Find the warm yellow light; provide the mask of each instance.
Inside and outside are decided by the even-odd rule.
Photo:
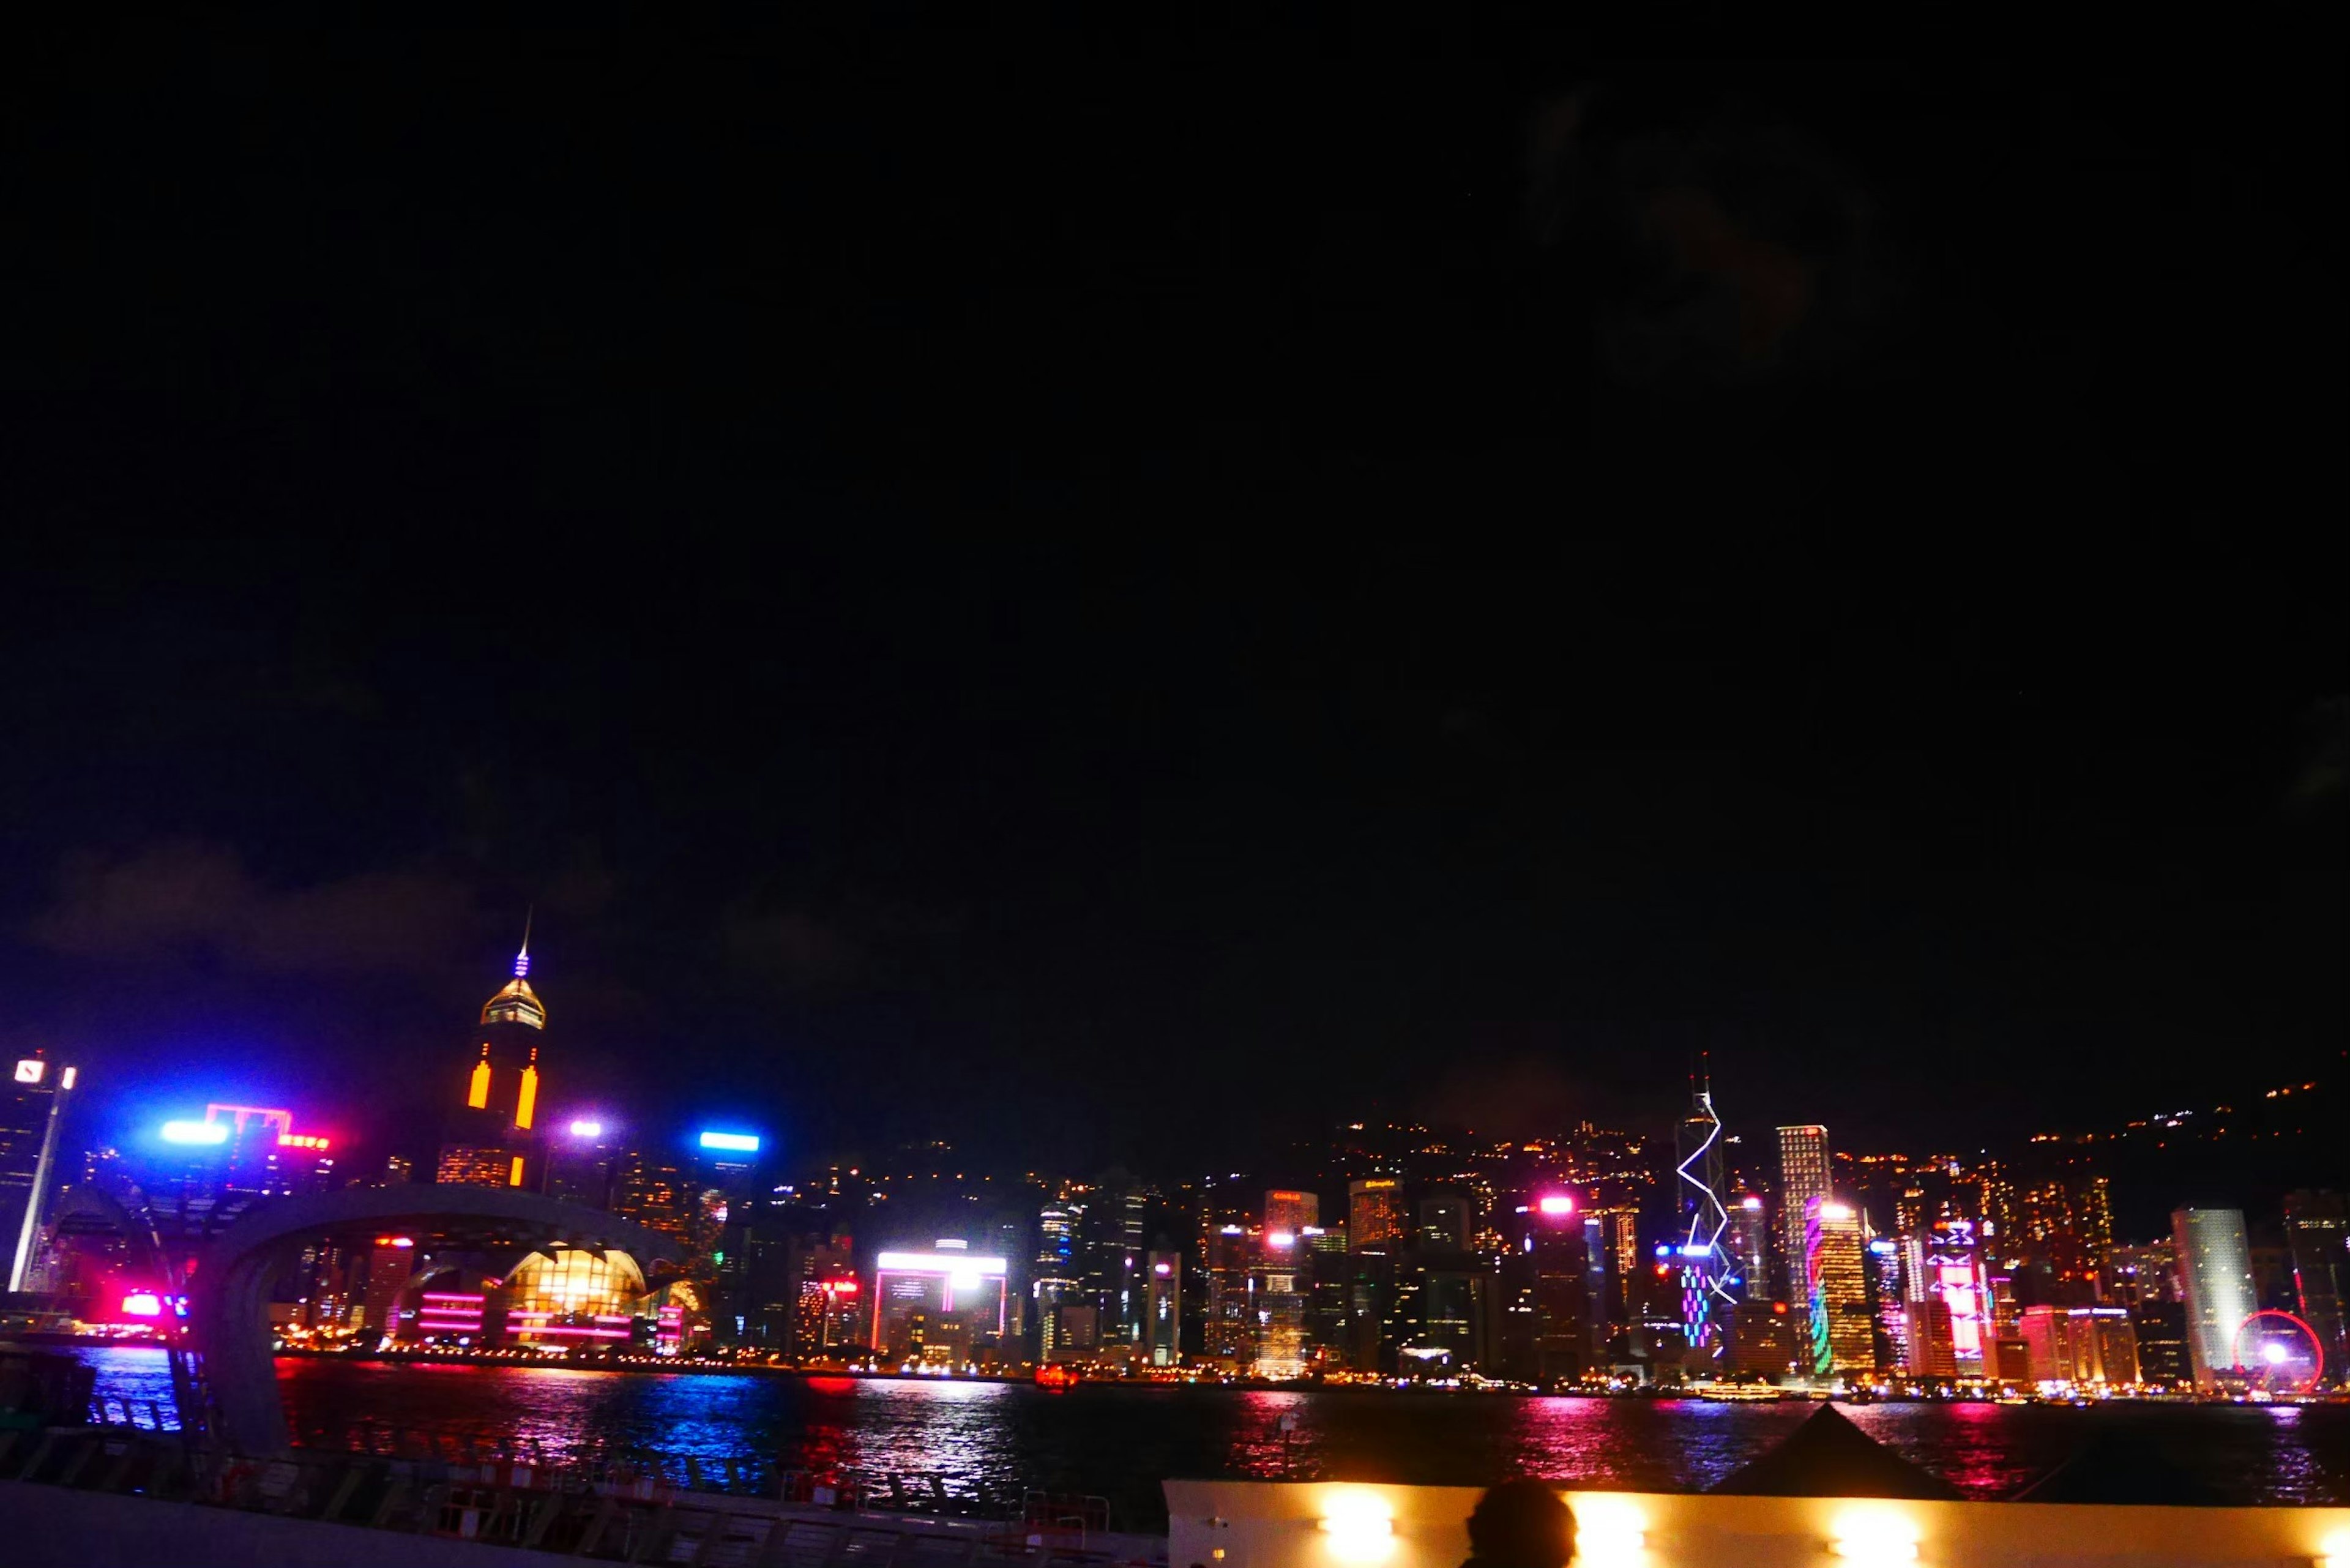
[[[1384,1498],[1377,1492],[1362,1489],[1343,1489],[1326,1496],[1320,1529],[1329,1536],[1330,1555],[1338,1562],[1349,1563],[1375,1563],[1390,1556],[1395,1546],[1392,1514]]]
[[[1876,1565],[1912,1562],[1918,1558],[1918,1532],[1914,1524],[1902,1515],[1886,1510],[1850,1513],[1836,1521],[1832,1549],[1836,1555],[1865,1563]]]
[[[2315,1561],[2315,1568],[2350,1568],[2350,1530],[2343,1530],[2330,1536],[2322,1543],[2319,1554]]]
[[[1633,1568],[1645,1559],[1645,1517],[1629,1499],[1606,1494],[1585,1494],[1569,1500],[1575,1517],[1577,1562],[1591,1564],[1593,1568]]]
[[[486,1108],[491,1082],[491,1067],[484,1058],[477,1064],[472,1074],[467,1103],[471,1108]]]
[[[526,1065],[522,1071],[518,1101],[515,1115],[515,1127],[527,1131],[532,1126],[538,1083],[538,1072],[535,1065]]]
[[[522,1156],[514,1156],[511,1161],[509,1179],[509,1187],[518,1188],[523,1185],[524,1161]]]

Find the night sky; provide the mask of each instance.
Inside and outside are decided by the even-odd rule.
[[[472,1023],[535,908],[551,1101],[668,1128],[744,1117],[797,1153],[944,1136],[988,1158],[1206,1168],[1341,1116],[1419,1113],[1493,1128],[1669,1115],[1700,1050],[1732,1126],[1822,1118],[1844,1143],[1973,1143],[2226,1097],[2341,1068],[2350,664],[2333,533],[2342,422],[2338,88],[2316,75],[2187,89],[2163,73],[1991,64],[1665,66],[1468,37],[1109,40],[879,31],[859,36],[122,37],[59,57],[7,121],[15,204],[0,477],[19,528],[0,594],[0,1042],[86,1061],[96,1119],[124,1127],[225,1098],[293,1104],[305,1124],[390,1139],[458,1097]]]

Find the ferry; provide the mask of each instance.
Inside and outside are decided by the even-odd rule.
[[[1036,1367],[1034,1381],[1038,1387],[1052,1391],[1066,1391],[1076,1386],[1080,1381],[1079,1375],[1066,1364],[1048,1363]]]

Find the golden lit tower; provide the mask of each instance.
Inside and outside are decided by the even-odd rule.
[[[525,940],[515,961],[513,978],[487,1001],[480,1015],[479,1056],[472,1071],[466,1103],[470,1108],[493,1110],[505,1116],[514,1127],[527,1131],[533,1127],[539,1085],[538,1049],[546,1023],[546,1010],[528,981],[530,922],[526,919]]]
[[[519,1187],[536,1179],[537,1144],[531,1135],[540,1087],[538,1053],[546,1021],[546,1008],[528,981],[530,921],[526,919],[523,944],[515,961],[513,978],[486,1002],[480,1015],[477,1055],[469,1076],[463,1110],[453,1111],[441,1153],[437,1179],[443,1183]]]

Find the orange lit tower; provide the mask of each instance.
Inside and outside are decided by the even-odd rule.
[[[526,919],[523,943],[515,961],[513,977],[488,1000],[480,1012],[476,1056],[467,1079],[463,1109],[452,1116],[436,1175],[442,1183],[523,1186],[536,1145],[532,1135],[540,1091],[539,1050],[546,1023],[546,1009],[528,981],[530,921]]]

